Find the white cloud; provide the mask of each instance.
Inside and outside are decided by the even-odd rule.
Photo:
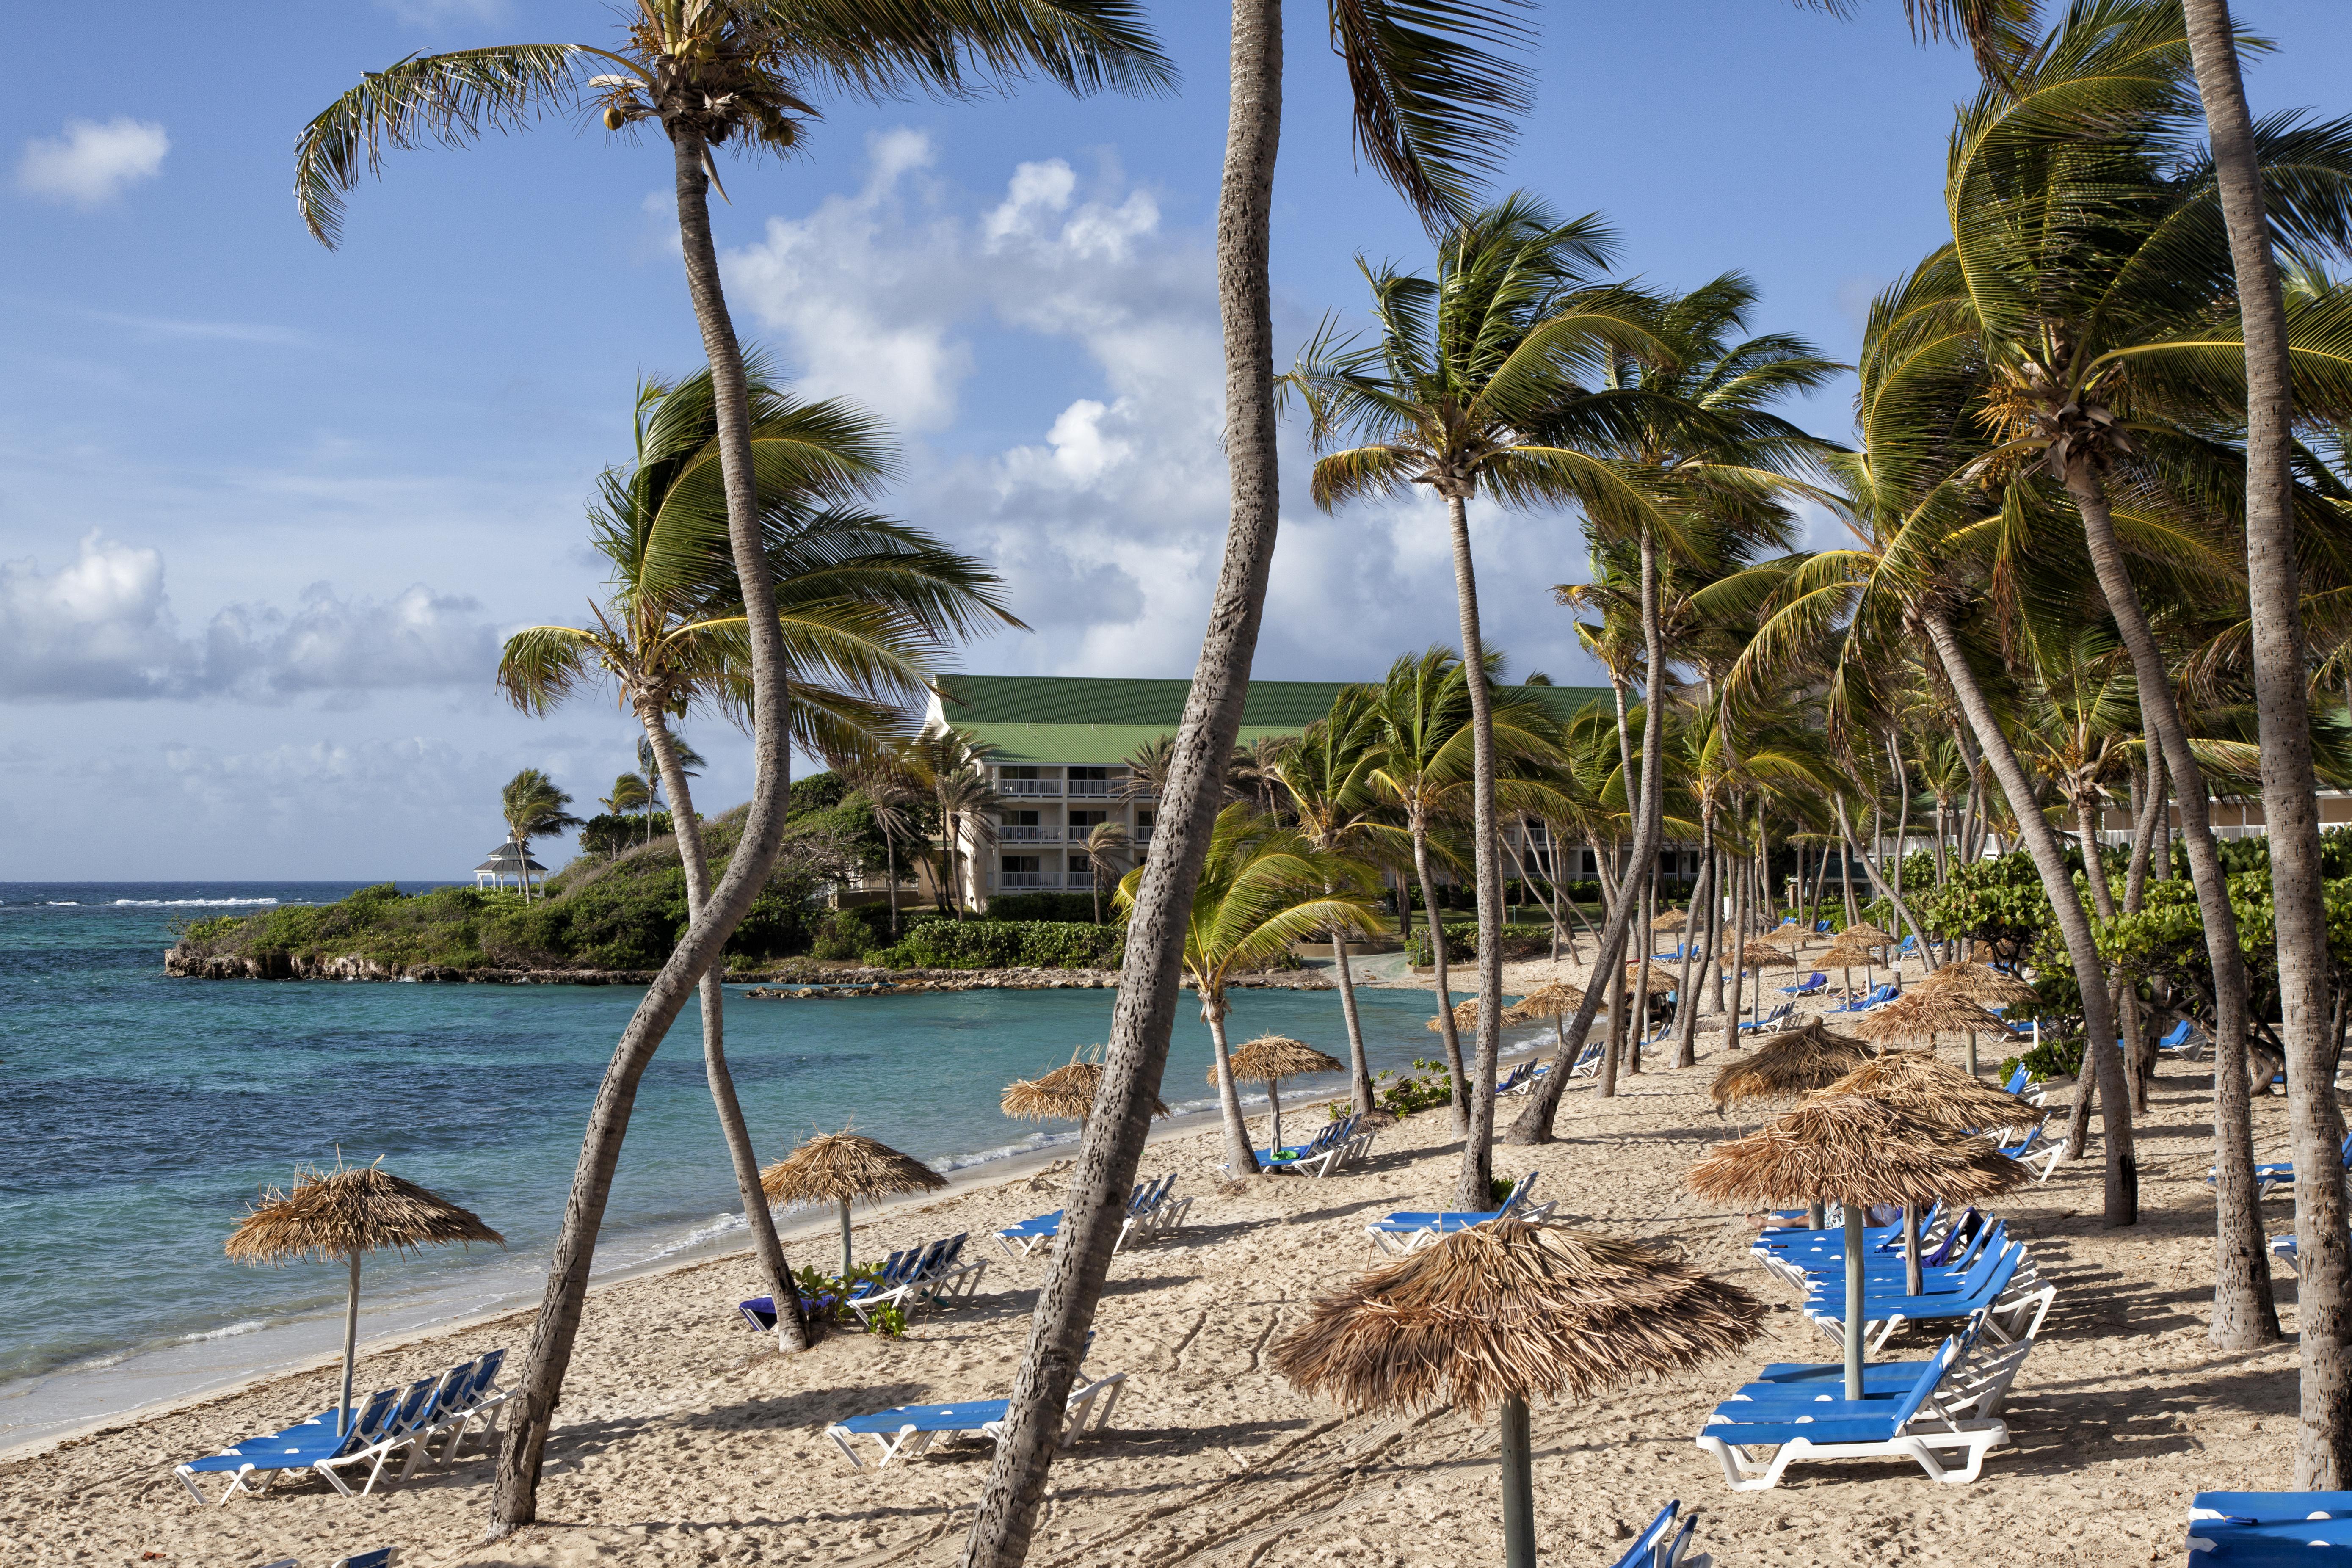
[[[197,637],[183,637],[169,603],[161,552],[109,541],[95,530],[81,539],[74,560],[45,574],[32,558],[0,563],[0,700],[229,698],[261,702],[315,693],[348,700],[374,691],[437,687],[488,689],[499,642],[477,601],[415,584],[388,599],[339,598],[327,584],[312,584],[291,614],[263,604],[236,604],[218,611]]]
[[[171,143],[162,124],[119,116],[103,123],[79,120],[68,121],[61,137],[27,139],[17,165],[18,186],[30,194],[85,207],[99,206],[117,197],[127,186],[157,176]]]
[[[771,218],[762,242],[725,258],[730,296],[782,345],[807,391],[853,398],[918,437],[897,509],[988,561],[1005,576],[1013,606],[1039,635],[971,649],[970,668],[1066,674],[1181,676],[1192,668],[1223,553],[1230,499],[1222,440],[1223,368],[1213,252],[1207,233],[1171,228],[1157,198],[1105,164],[1089,176],[1065,158],[1022,162],[992,193],[962,190],[935,177],[932,143],[919,132],[899,130],[868,139],[868,177],[856,195],[831,197],[804,216]],[[1411,500],[1324,517],[1306,499],[1309,456],[1294,421],[1284,436],[1284,518],[1256,668],[1265,676],[1304,678],[1374,673],[1399,653],[1458,636],[1443,511]],[[1570,518],[1515,517],[1482,505],[1475,517],[1486,634],[1520,668],[1541,668],[1571,683],[1589,669],[1549,585],[1579,575],[1586,548]],[[1076,349],[1088,368],[1075,379],[1047,357],[1062,401],[1028,433],[992,449],[940,458],[923,449],[921,434],[969,425],[978,386],[1028,392],[1043,377],[1029,365],[1055,343]],[[1277,304],[1277,353],[1306,338],[1324,300],[1304,309]]]

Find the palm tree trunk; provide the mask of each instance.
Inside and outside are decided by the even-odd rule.
[[[1337,924],[1329,928],[1344,1021],[1349,1040],[1351,1105],[1356,1115],[1369,1114],[1374,1108],[1373,1086],[1346,945],[1349,932]]]
[[[2124,911],[2128,914],[2142,913],[2158,815],[2165,802],[2165,775],[2160,751],[2148,747],[2145,774],[2135,773],[2134,838],[2126,869]],[[2134,1037],[2134,1049],[2126,1062],[2135,1114],[2146,1115],[2149,1110],[2149,1089],[2155,1071],[2155,1049],[2147,1029],[2141,1028]]]
[[[790,792],[787,668],[754,488],[745,374],[721,287],[709,221],[703,142],[698,133],[683,129],[671,136],[685,270],[712,374],[730,546],[747,616],[753,689],[754,792],[740,840],[700,920],[692,925],[644,996],[623,1034],[594,1102],[551,1266],[549,1283],[512,1400],[514,1413],[499,1454],[492,1533],[499,1537],[535,1520],[537,1486],[546,1443],[584,1303],[596,1238],[642,1073],[685,1001],[723,949],[768,878],[779,848]]]
[[[2352,1280],[2343,1186],[2334,1156],[2343,1131],[2327,1038],[2328,964],[2294,525],[2291,515],[2291,393],[2283,297],[2264,210],[2264,198],[2226,0],[2184,0],[2184,16],[2237,281],[2248,374],[2246,544],[2263,801],[2272,852],[2273,900],[2296,1182],[2301,1419],[2294,1486],[2330,1490],[2352,1485]],[[2188,774],[2173,770],[2173,795],[2186,811],[2191,795],[2202,795]],[[2217,1060],[2217,1138],[2224,1111],[2218,1093],[2224,1065]],[[2258,1252],[2252,1261],[2266,1289],[2268,1272]],[[2218,1342],[2223,1327],[2218,1301],[2213,1331]]]
[[[1259,1170],[1232,1070],[1231,1058],[1224,1027],[1226,1007],[1223,991],[1202,985],[1202,1016],[1212,1034],[1227,1166],[1234,1177],[1256,1174]]]
[[[1729,996],[1723,1024],[1723,1048],[1727,1051],[1739,1048],[1739,1019],[1746,973],[1745,951],[1748,917],[1748,890],[1746,878],[1735,875],[1731,879],[1733,908],[1727,939],[1728,952],[1723,965],[1729,980]]]
[[[1513,1144],[1537,1144],[1552,1142],[1554,1119],[1570,1073],[1605,995],[1610,996],[1612,1014],[1622,1010],[1613,998],[1622,994],[1622,957],[1638,903],[1631,886],[1623,886],[1611,911],[1601,940],[1601,954],[1555,1062],[1528,1097],[1529,1103],[1514,1121],[1505,1141]],[[1633,866],[1654,860],[1663,800],[1662,758],[1664,727],[1656,709],[1664,661],[1663,633],[1659,614],[1656,545],[1646,528],[1640,536],[1642,614],[1650,687],[1644,704],[1641,804],[1627,801],[1635,819]]]
[[[1279,0],[1234,0],[1229,139],[1219,205],[1218,265],[1225,370],[1226,450],[1233,490],[1226,552],[1167,778],[1160,816],[1131,916],[1101,1089],[1083,1135],[1061,1227],[961,1568],[1018,1568],[1026,1553],[1053,1453],[1146,1138],[1174,1022],[1185,928],[1219,802],[1221,771],[1236,741],[1279,522],[1269,265],[1271,190],[1280,127],[1282,51]]]
[[[1693,957],[1699,951],[1706,923],[1702,909],[1715,899],[1714,809],[1710,806],[1702,811],[1701,879],[1687,910],[1689,917],[1683,932],[1683,957],[1677,989],[1675,1068],[1696,1067],[1696,1035],[1699,1010],[1697,992],[1694,985]],[[1706,964],[1702,961],[1697,969],[1696,983],[1704,984]]]
[[[1454,1090],[1448,1114],[1455,1133],[1466,1134],[1468,1128],[1467,1084],[1457,1026],[1454,1018],[1446,945],[1427,855],[1425,829],[1417,816],[1411,826],[1412,851],[1433,952],[1435,992],[1439,1008],[1437,1019]]]
[[[723,988],[718,962],[702,976],[699,997],[708,1081],[752,1237],[754,1257],[776,1305],[778,1342],[782,1348],[793,1353],[809,1347],[808,1330],[761,1184],[754,1149],[725,1058],[723,1040]],[[641,702],[637,712],[672,797],[674,818],[686,879],[689,923],[699,919],[709,892],[709,865],[699,823],[691,807],[690,786],[657,703]]]
[[[1480,1212],[1491,1199],[1492,1151],[1502,991],[1503,877],[1497,852],[1499,832],[1495,740],[1465,499],[1457,495],[1447,498],[1460,633],[1473,730],[1474,863],[1478,936],[1476,961],[1478,1009],[1475,1058],[1467,1083],[1457,1077],[1456,1106],[1466,1100],[1466,1134],[1454,1205],[1465,1212]]]
[[[889,915],[889,929],[894,945],[900,933],[899,909],[898,895],[898,883],[895,868],[895,835],[886,832],[887,895]]]
[[[2227,1315],[2231,1349],[2251,1348],[2279,1337],[2253,1175],[2250,1096],[2246,1080],[2246,1044],[2250,1033],[2247,982],[2234,913],[2210,828],[2207,785],[2186,734],[2166,659],[2152,633],[2123,556],[2101,478],[2085,462],[2070,466],[2066,485],[2082,518],[2094,570],[2132,660],[2144,722],[2156,735],[2166,772],[2174,782],[2182,815],[2183,836],[2213,976],[2217,1234],[2222,1262],[2219,1277],[2236,1296],[2225,1315],[2218,1297],[2211,1332],[2219,1344]]]
[[[2020,836],[2037,867],[2081,988],[2087,1040],[2086,1079],[2095,1075],[2099,1087],[2105,1149],[2105,1222],[2114,1227],[2137,1223],[2137,1174],[2132,1124],[2113,1016],[2103,981],[2104,972],[2087,917],[2055,837],[2035,802],[2032,786],[1965,657],[1956,632],[1942,614],[1930,612],[1918,618],[2009,804]]]

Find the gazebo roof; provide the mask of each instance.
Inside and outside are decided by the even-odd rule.
[[[473,869],[478,873],[499,871],[512,872],[520,868],[533,871],[545,871],[546,868],[526,855],[520,854],[510,842],[496,847],[486,860]]]

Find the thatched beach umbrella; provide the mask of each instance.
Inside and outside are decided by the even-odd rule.
[[[1875,949],[1866,942],[1850,939],[1842,933],[1813,961],[1825,968],[1835,967],[1840,969],[1847,989],[1851,990],[1850,968],[1857,963],[1865,968],[1865,984],[1869,984],[1877,958]]]
[[[1892,934],[1868,922],[1860,922],[1845,928],[1838,933],[1838,940],[1864,942],[1874,948],[1895,944],[1896,940]]]
[[[1234,1082],[1259,1081],[1266,1083],[1272,1124],[1270,1148],[1277,1152],[1282,1148],[1281,1113],[1277,1092],[1279,1080],[1286,1077],[1345,1070],[1347,1064],[1300,1041],[1269,1034],[1244,1043],[1232,1053],[1231,1067]],[[1213,1060],[1209,1067],[1207,1080],[1213,1089],[1217,1084],[1217,1068]]]
[[[1685,930],[1690,923],[1688,910],[1670,908],[1657,916],[1651,923],[1651,928],[1654,931],[1673,932]]]
[[[2036,994],[2033,985],[2016,975],[1970,960],[1948,963],[1920,982],[1919,990],[1958,995],[1987,1008],[2014,1006],[2034,1001]],[[1968,1035],[1968,1071],[1972,1075],[1978,1071],[1977,1034],[1973,1029]]]
[[[845,1130],[814,1136],[796,1148],[791,1155],[760,1172],[763,1193],[771,1205],[831,1202],[838,1205],[841,1244],[841,1276],[845,1279],[853,1268],[851,1205],[854,1199],[942,1189],[948,1179],[922,1163],[872,1139]]]
[[[1760,1208],[1783,1200],[1835,1201],[1843,1205],[1847,1297],[1844,1314],[1844,1398],[1862,1397],[1864,1212],[1869,1205],[1979,1201],[1998,1194],[2025,1177],[2023,1165],[2001,1153],[1990,1140],[1964,1135],[1905,1115],[1878,1099],[1843,1095],[1816,1098],[1747,1137],[1716,1145],[1692,1167],[1685,1184],[1697,1196]]]
[[[1420,1408],[1444,1403],[1480,1411],[1499,1404],[1506,1568],[1532,1568],[1536,1562],[1528,1415],[1530,1399],[1585,1399],[1646,1375],[1687,1369],[1743,1347],[1760,1331],[1766,1308],[1746,1291],[1708,1276],[1674,1253],[1596,1234],[1505,1219],[1456,1233],[1315,1303],[1306,1321],[1275,1347],[1272,1364],[1291,1384],[1355,1409]]]
[[[1718,1072],[1709,1090],[1719,1115],[1731,1106],[1772,1100],[1794,1100],[1825,1089],[1873,1058],[1872,1048],[1861,1041],[1832,1032],[1817,1019],[1777,1036],[1751,1053],[1745,1053]],[[1823,1204],[1817,1198],[1808,1204],[1808,1226],[1818,1230],[1823,1224]]]
[[[1776,946],[1793,948],[1801,944],[1811,933],[1808,929],[1793,921],[1786,921],[1780,925],[1763,934],[1759,940]]]
[[[1099,1062],[1075,1060],[1034,1080],[1016,1080],[1004,1088],[1000,1100],[1001,1113],[1015,1119],[1033,1121],[1067,1120],[1084,1122],[1089,1116],[1104,1073]],[[1156,1116],[1170,1116],[1171,1109],[1155,1095],[1152,1112]]]
[[[1556,1043],[1565,1047],[1563,1017],[1581,1005],[1582,993],[1554,980],[1539,987],[1507,1011],[1504,1017],[1510,1022],[1528,1022],[1547,1017],[1554,1021]]]
[[[2039,1114],[2028,1101],[1993,1088],[1924,1052],[1886,1051],[1822,1090],[1824,1097],[1853,1093],[1874,1099],[1916,1120],[1964,1133],[2037,1120]],[[1917,1242],[1918,1209],[1906,1205],[1904,1217],[1907,1288],[1916,1294],[1922,1286],[1922,1272]]]
[[[1874,1042],[1925,1038],[1932,1047],[1937,1035],[2004,1031],[2002,1021],[1963,996],[1916,986],[1885,1006],[1863,1016],[1849,1026],[1856,1037]]]
[[[352,1412],[362,1256],[386,1247],[403,1253],[430,1245],[491,1243],[504,1247],[504,1238],[471,1212],[374,1165],[299,1171],[291,1191],[267,1188],[226,1241],[226,1253],[234,1260],[255,1263],[347,1259],[349,1271],[341,1394],[337,1421],[339,1434],[346,1429]]]
[[[1478,998],[1472,997],[1456,1004],[1453,1009],[1453,1021],[1457,1031],[1475,1028],[1479,1005]],[[1427,1020],[1425,1026],[1430,1032],[1443,1034],[1444,1019],[1441,1016]]]

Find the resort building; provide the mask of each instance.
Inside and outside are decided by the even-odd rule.
[[[981,904],[998,892],[1089,889],[1095,874],[1085,844],[1096,826],[1110,821],[1127,829],[1130,846],[1125,866],[1148,850],[1159,805],[1150,782],[1130,760],[1178,730],[1190,689],[1189,680],[1025,677],[956,674],[940,677],[924,723],[928,731],[953,726],[989,749],[990,777],[1002,804],[993,844],[968,831],[960,845],[967,896]],[[1343,682],[1252,680],[1248,687],[1238,743],[1245,749],[1263,738],[1296,736],[1329,711]],[[1544,701],[1565,721],[1588,706],[1611,702],[1606,688],[1537,686],[1506,689]],[[1549,869],[1549,855],[1540,823],[1513,828],[1513,848]],[[1590,849],[1572,848],[1559,872],[1566,879],[1596,875]],[[1672,877],[1696,872],[1696,851],[1670,850]]]

